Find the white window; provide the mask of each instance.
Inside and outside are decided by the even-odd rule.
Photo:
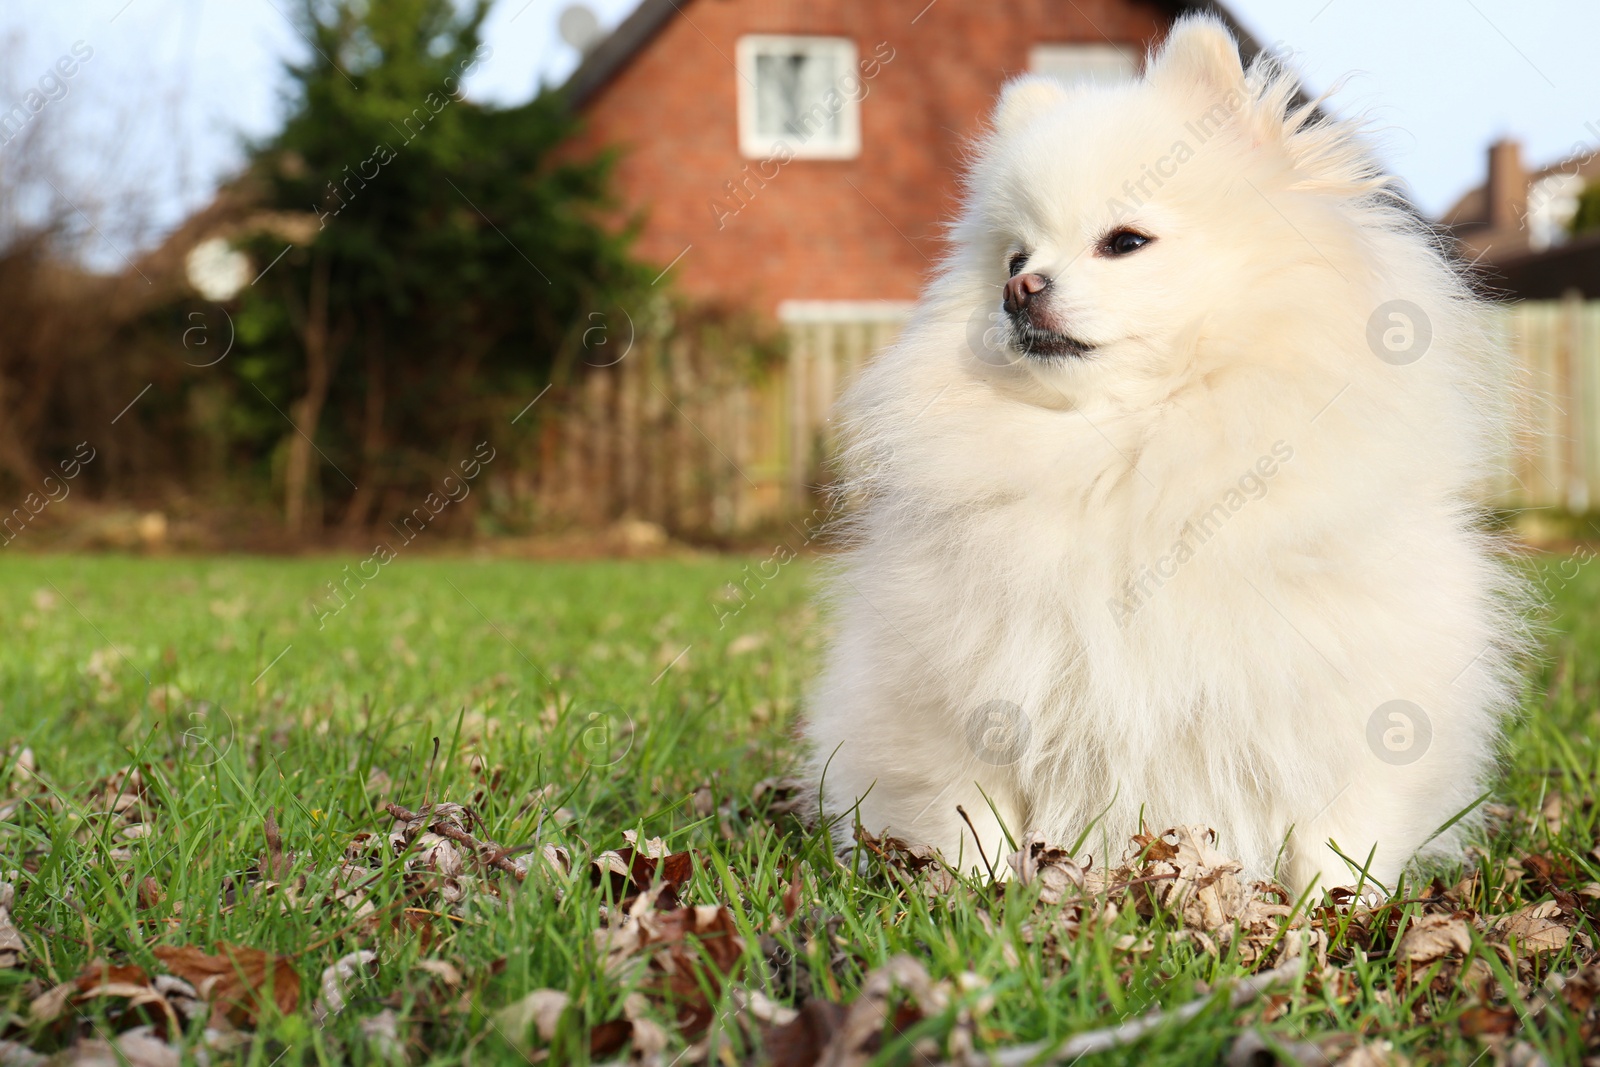
[[[865,94],[854,42],[846,38],[752,35],[741,38],[737,47],[739,131],[740,150],[745,157],[763,159],[786,150],[792,158],[839,159],[855,158],[860,152],[860,101]]]
[[[1081,83],[1107,85],[1122,83],[1134,79],[1138,68],[1137,52],[1130,47],[1110,44],[1039,44],[1030,49],[1029,70],[1035,73],[1055,78],[1067,84]]]
[[[1576,214],[1585,183],[1579,174],[1560,172],[1539,179],[1532,183],[1528,193],[1526,223],[1530,248],[1536,251],[1543,251],[1566,240],[1568,228]]]

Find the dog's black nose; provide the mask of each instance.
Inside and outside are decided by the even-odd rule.
[[[1045,276],[1034,273],[1023,273],[1010,278],[1005,285],[1003,307],[1007,313],[1016,314],[1026,309],[1035,295],[1044,291],[1050,286],[1050,280]]]

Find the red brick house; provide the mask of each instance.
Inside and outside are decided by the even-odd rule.
[[[676,292],[780,321],[788,338],[786,358],[759,381],[714,382],[721,354],[677,346],[672,369],[649,357],[596,367],[547,431],[538,494],[541,512],[591,524],[613,518],[644,518],[679,533],[727,536],[780,524],[786,538],[808,538],[816,487],[828,480],[832,402],[863,360],[891,340],[944,250],[941,233],[957,208],[964,157],[1008,77],[1034,70],[1071,80],[1131,78],[1178,15],[1211,12],[1232,28],[1249,59],[1260,46],[1210,0],[644,0],[612,33],[592,45],[564,89],[583,123],[574,151],[621,150],[614,185],[627,209],[645,213],[637,255],[659,267]]]
[[[1005,78],[1031,70],[1073,78],[1111,79],[1131,76],[1177,15],[1211,11],[1230,25],[1250,55],[1260,46],[1216,3],[1175,0],[731,0],[645,0],[614,32],[591,47],[565,89],[584,122],[579,149],[617,146],[622,152],[615,183],[627,206],[645,209],[647,222],[636,251],[645,259],[669,267],[677,289],[691,296],[739,304],[791,321],[904,308],[942,252],[941,227],[956,209],[963,152],[983,123]]]

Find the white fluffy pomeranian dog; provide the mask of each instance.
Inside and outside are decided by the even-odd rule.
[[[1481,309],[1455,266],[1401,199],[1354,124],[1325,117],[1270,59],[1243,69],[1236,43],[1216,20],[1180,20],[1136,83],[1073,88],[1035,77],[1009,83],[975,157],[952,249],[899,341],[868,366],[843,402],[849,543],[830,581],[834,633],[807,715],[816,782],[841,846],[860,828],[934,846],[960,869],[997,868],[1026,830],[1114,859],[1138,830],[1205,823],[1248,872],[1297,887],[1366,884],[1389,888],[1411,858],[1454,851],[1495,766],[1500,720],[1516,700],[1521,594],[1476,504],[1504,443],[1513,376],[1482,328]]]

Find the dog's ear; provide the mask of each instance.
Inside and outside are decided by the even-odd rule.
[[[1180,19],[1174,24],[1158,54],[1149,62],[1147,78],[1152,82],[1201,88],[1219,96],[1244,92],[1245,76],[1236,41],[1224,26],[1213,17],[1191,16]]]
[[[1003,89],[993,117],[993,127],[1003,134],[1013,132],[1066,96],[1065,88],[1055,79],[1037,75],[1027,75],[1008,82]]]

